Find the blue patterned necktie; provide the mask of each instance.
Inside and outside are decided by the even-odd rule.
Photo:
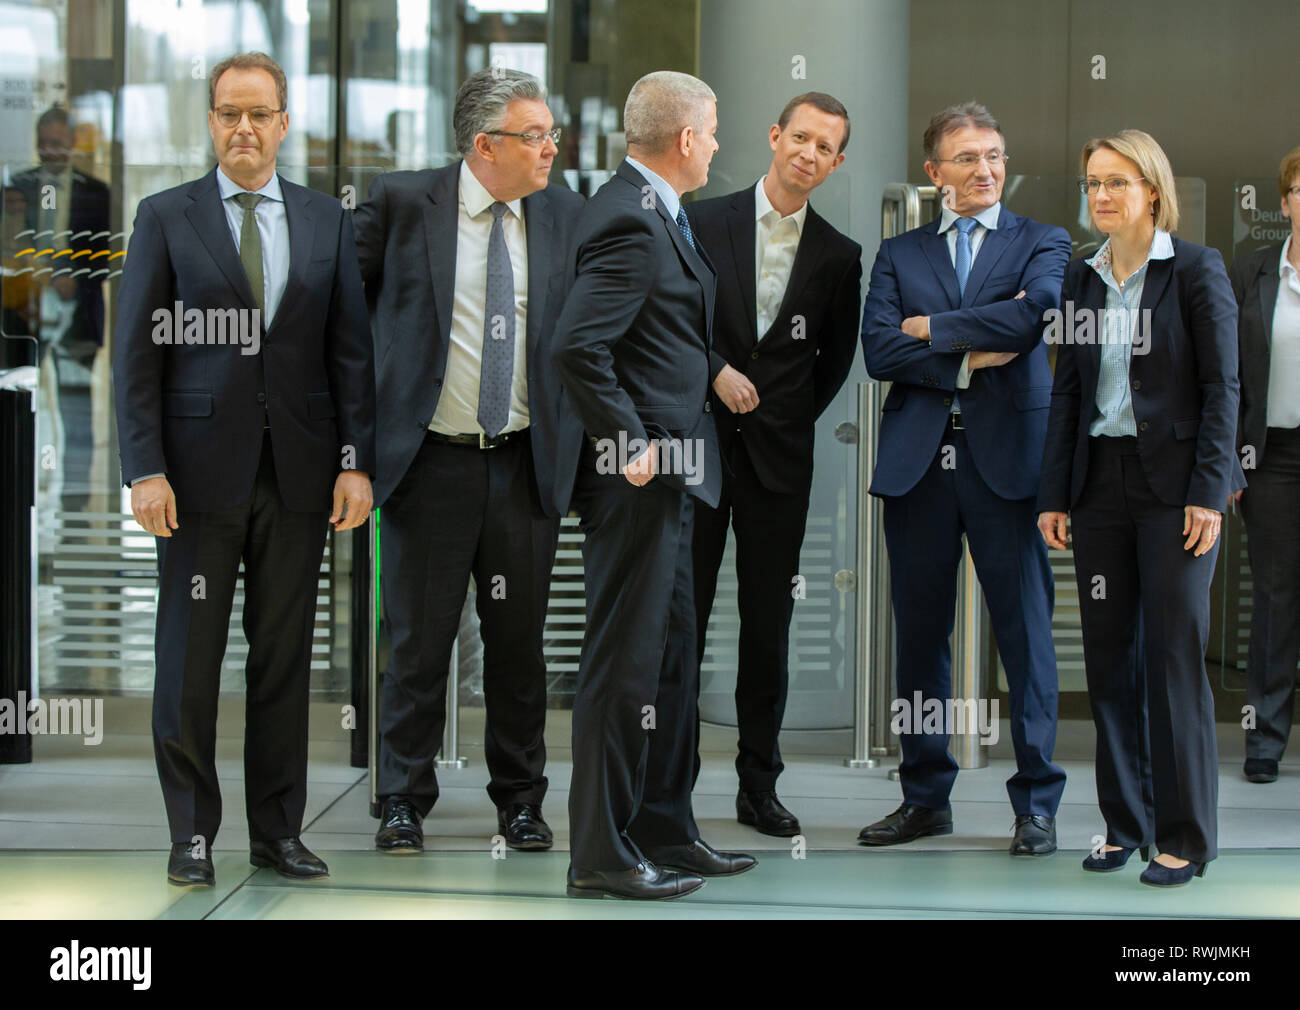
[[[956,243],[956,271],[960,293],[964,296],[964,290],[971,270],[972,260],[971,234],[978,222],[972,218],[959,217],[955,220],[954,224],[958,231]]]
[[[675,220],[678,226],[686,240],[691,247],[693,251],[697,251],[688,219],[683,207],[680,207]]]
[[[494,216],[488,247],[484,329],[477,419],[487,437],[494,438],[504,429],[508,421],[513,375],[515,336],[515,315],[513,271],[503,229],[503,217],[508,207],[498,200],[490,208]]]

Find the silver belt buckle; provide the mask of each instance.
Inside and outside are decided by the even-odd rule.
[[[480,450],[493,448],[494,446],[483,431],[478,432],[479,444]]]
[[[964,430],[964,426],[962,423],[962,416],[961,411],[952,411],[950,413],[951,425],[954,431],[960,430]]]

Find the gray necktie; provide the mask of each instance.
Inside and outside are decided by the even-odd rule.
[[[240,236],[240,260],[253,293],[256,304],[261,314],[265,316],[263,261],[262,247],[259,230],[256,223],[255,208],[264,198],[256,193],[242,192],[234,197],[244,210]]]
[[[507,210],[506,204],[498,201],[490,205],[494,218],[489,240],[485,297],[484,335],[477,420],[489,438],[497,436],[508,422],[513,375],[515,336],[515,296],[512,266],[503,230],[503,217]]]

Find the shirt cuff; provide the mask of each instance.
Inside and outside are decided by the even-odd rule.
[[[165,477],[165,473],[154,473],[135,478],[131,483],[131,488],[142,481],[158,477]]]
[[[961,363],[955,382],[955,389],[965,389],[969,388],[970,377],[969,360],[971,352],[967,352],[962,358]]]

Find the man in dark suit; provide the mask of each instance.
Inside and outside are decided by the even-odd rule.
[[[1010,725],[1018,769],[1006,784],[1016,818],[1011,853],[1038,856],[1056,850],[1054,818],[1065,783],[1065,771],[1051,762],[1056,730],[1057,676],[1051,629],[1053,583],[1045,548],[1037,532],[1034,511],[1052,382],[1042,330],[1044,311],[1056,307],[1070,246],[1066,231],[1014,215],[999,204],[1006,165],[1005,142],[997,123],[978,103],[965,103],[936,113],[925,134],[926,172],[944,195],[941,219],[882,242],[873,266],[861,334],[869,374],[893,384],[883,406],[877,464],[869,492],[884,498],[884,523],[897,634],[898,695],[911,707],[917,697],[948,708],[956,575],[964,533],[984,592],[1010,688]],[[860,843],[887,846],[953,830],[949,796],[958,768],[947,749],[951,725],[939,731],[901,734],[903,803],[894,813],[862,830]]]
[[[379,460],[375,497],[382,507],[382,595],[392,648],[381,710],[377,793],[383,805],[375,846],[386,852],[422,849],[422,823],[439,795],[434,763],[443,735],[448,667],[471,574],[484,646],[485,754],[500,831],[512,849],[549,849],[553,834],[544,819],[546,678],[543,632],[560,518],[567,510],[569,487],[558,490],[556,468],[573,468],[580,437],[572,424],[561,434],[558,380],[549,366],[551,332],[562,301],[566,257],[583,197],[547,182],[559,139],[539,81],[519,71],[496,67],[472,74],[459,89],[452,120],[462,160],[442,169],[380,175],[356,216],[359,255],[377,346]]]
[[[672,898],[697,890],[706,875],[737,874],[755,865],[749,856],[716,852],[701,839],[690,808],[698,738],[697,675],[691,560],[693,500],[716,506],[720,488],[720,466],[707,388],[716,373],[709,359],[715,285],[714,271],[692,234],[680,197],[704,184],[716,144],[716,98],[705,83],[686,74],[664,71],[646,75],[633,86],[623,112],[629,155],[586,207],[577,229],[573,284],[556,327],[554,362],[585,433],[573,497],[585,535],[586,624],[573,715],[573,774],[570,791],[571,860],[567,892],[574,897]]]
[[[845,382],[857,345],[862,270],[860,245],[834,229],[808,203],[809,194],[843,162],[850,126],[846,108],[832,96],[814,92],[792,98],[768,133],[773,158],[765,178],[739,192],[694,204],[688,213],[695,236],[718,269],[716,320],[711,358],[713,407],[725,469],[719,506],[696,508],[693,551],[698,661],[704,660],[705,636],[730,522],[735,533],[741,629],[735,694],[739,741],[737,819],[765,834],[787,837],[800,833],[799,821],[779,800],[774,789],[782,768],[778,741],[788,689],[788,639],[811,486],[815,422]]]
[[[245,563],[244,628],[249,641],[245,735],[245,787],[252,862],[292,877],[324,876],[328,868],[299,841],[306,796],[310,652],[318,578],[327,524],[340,532],[363,524],[372,504],[369,474],[374,473],[374,387],[371,343],[350,220],[338,201],[295,185],[276,175],[276,153],[288,127],[286,77],[266,55],[250,52],[219,63],[211,74],[209,126],[219,166],[203,178],[146,198],[138,209],[121,286],[114,353],[114,378],[123,475],[139,525],[158,538],[159,574],[154,721],[155,748],[173,842],[167,878],[176,884],[213,884],[210,852],[222,814],[214,752],[219,678],[239,564]]]

